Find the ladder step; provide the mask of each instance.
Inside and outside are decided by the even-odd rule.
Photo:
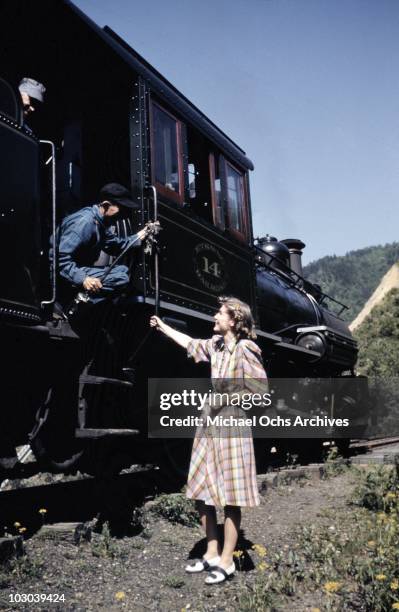
[[[132,437],[136,436],[140,434],[140,430],[130,429],[97,429],[84,428],[80,429],[75,429],[75,437],[78,439],[97,439],[109,437]]]
[[[47,323],[46,325],[49,331],[50,338],[67,338],[78,341],[80,339],[78,335],[74,332],[70,325],[68,321],[60,320],[55,320]]]
[[[82,374],[79,379],[79,384],[90,384],[94,385],[111,384],[124,387],[133,387],[133,383],[119,379],[97,376],[86,374]]]

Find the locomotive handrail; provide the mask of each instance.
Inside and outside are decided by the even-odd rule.
[[[307,292],[306,293],[306,294],[312,306],[316,316],[317,324],[321,323],[320,322],[320,310],[319,310],[317,301],[313,295]]]
[[[252,247],[263,256],[261,260],[257,258],[256,263],[278,274],[286,280],[290,281],[293,287],[295,287],[307,294],[306,287],[313,286],[312,284],[284,263],[277,257],[269,253],[264,251],[256,245]],[[350,309],[349,307],[320,290],[318,290],[318,296],[321,296],[316,301],[320,304],[322,304],[326,298],[341,307],[337,315],[340,316],[344,310]],[[273,267],[263,259],[265,255],[272,260],[278,262],[278,264],[283,270]]]
[[[159,314],[160,297],[159,288],[159,264],[158,249],[155,247],[154,258],[155,286],[155,315],[158,316]],[[148,188],[152,193],[154,210],[154,217],[153,221],[156,222],[158,221],[158,211],[157,190],[154,185],[149,185]]]
[[[53,246],[52,253],[51,276],[52,291],[51,300],[41,301],[41,307],[51,305],[55,303],[56,297],[57,282],[56,279],[57,248],[56,241],[56,170],[55,147],[54,142],[47,140],[40,140],[40,144],[50,145],[51,149],[51,164],[52,200],[52,242]]]

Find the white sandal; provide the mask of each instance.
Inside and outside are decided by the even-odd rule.
[[[186,566],[185,571],[188,573],[198,573],[203,571],[207,571],[216,567],[220,561],[220,557],[218,556],[207,560],[203,559],[198,561],[194,564]]]
[[[235,565],[233,561],[232,565],[225,569],[218,566],[213,568],[209,576],[205,579],[205,583],[210,585],[219,583],[223,582],[232,578],[235,571]]]

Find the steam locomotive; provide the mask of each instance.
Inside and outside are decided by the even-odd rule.
[[[23,0],[2,2],[0,55],[3,77],[0,83],[0,248],[1,252],[0,323],[2,358],[0,461],[5,473],[15,465],[14,448],[29,441],[37,459],[48,469],[65,471],[79,468],[92,473],[119,469],[134,462],[181,465],[182,455],[169,444],[147,438],[147,380],[151,377],[191,377],[199,375],[179,348],[150,330],[147,322],[155,307],[175,326],[195,337],[209,337],[218,294],[234,295],[250,304],[256,318],[258,338],[270,377],[339,378],[344,382],[340,399],[359,411],[359,397],[344,390],[346,380],[353,380],[358,348],[340,314],[344,307],[303,278],[301,265],[302,241],[291,239],[278,241],[270,235],[254,240],[251,216],[249,173],[254,168],[244,151],[126,43],[108,27],[101,29],[68,0],[43,0],[38,4]],[[84,339],[64,315],[57,316],[56,307],[59,297],[56,250],[49,252],[49,244],[62,217],[96,200],[100,185],[115,181],[128,185],[139,206],[129,218],[117,222],[116,231],[123,237],[135,232],[148,221],[158,218],[163,228],[156,251],[125,256],[131,271],[131,283],[123,303],[106,303],[91,310],[83,322],[93,333]],[[47,101],[31,131],[25,127],[16,83],[26,75],[36,78],[47,85]],[[359,433],[368,417],[360,413]],[[272,441],[279,449],[286,448],[286,441]],[[315,442],[302,440],[301,447],[310,447]],[[109,264],[104,253],[99,265]]]

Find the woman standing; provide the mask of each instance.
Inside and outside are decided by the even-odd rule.
[[[235,570],[233,555],[238,539],[241,519],[241,506],[253,507],[259,504],[255,460],[252,436],[223,436],[217,437],[201,433],[194,438],[187,487],[187,497],[195,499],[201,522],[207,538],[207,550],[202,560],[185,568],[190,574],[212,569],[205,581],[208,585],[219,583],[232,576]],[[257,379],[267,379],[262,363],[260,348],[251,340],[257,337],[254,331],[254,322],[250,308],[246,303],[231,297],[222,297],[218,299],[221,306],[214,318],[216,335],[207,340],[195,339],[172,328],[156,316],[152,317],[150,323],[187,350],[187,354],[197,362],[205,361],[210,362],[212,379],[240,379],[242,390],[254,391]],[[215,507],[223,507],[225,515],[224,528],[224,544],[222,549],[218,540],[216,512]]]

